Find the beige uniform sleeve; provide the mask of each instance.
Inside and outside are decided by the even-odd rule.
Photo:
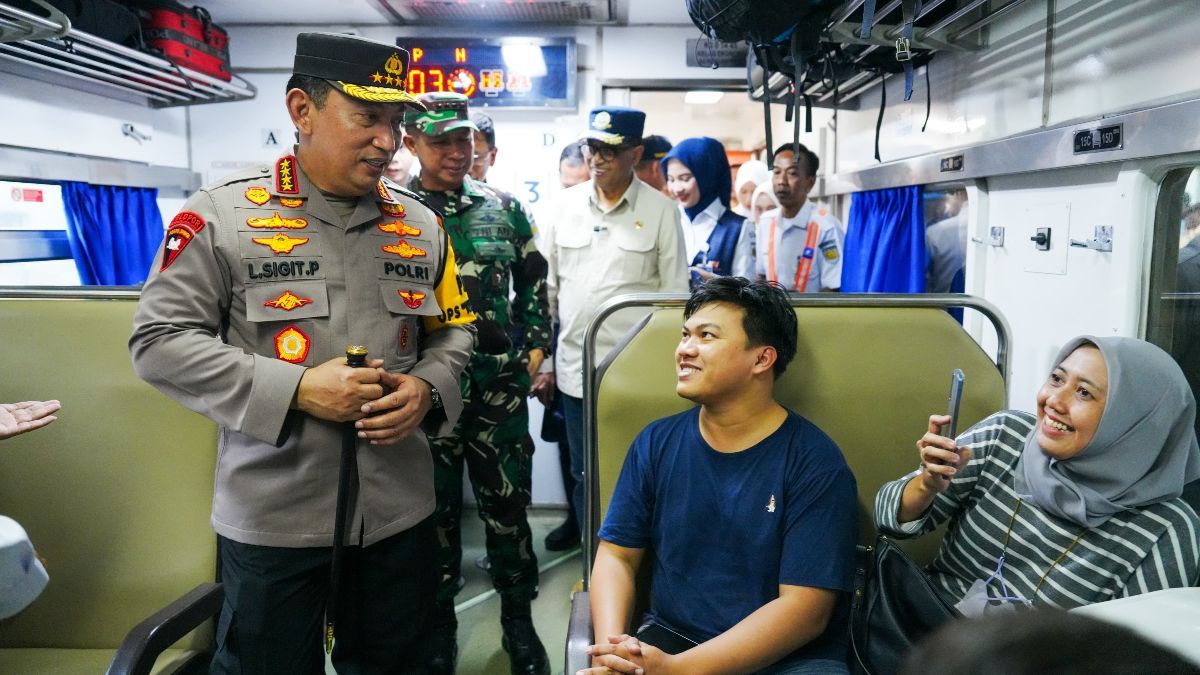
[[[165,243],[155,259],[136,311],[129,346],[135,372],[143,379],[188,408],[206,416],[221,425],[271,444],[278,444],[293,396],[305,368],[273,358],[249,353],[224,341],[224,330],[231,318],[229,313],[234,287],[229,262],[222,257],[218,240],[222,230],[219,188],[216,195],[204,189],[192,196],[168,227]]]
[[[687,293],[689,274],[679,211],[676,207],[666,210],[666,216],[660,226],[658,236],[658,246],[660,283],[659,292]]]

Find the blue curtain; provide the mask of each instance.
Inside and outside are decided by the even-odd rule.
[[[925,291],[926,244],[921,185],[865,192],[853,194],[848,218],[841,286],[841,292],[920,293]]]
[[[136,285],[144,282],[164,234],[162,219],[156,203],[158,189],[96,185],[78,182],[62,182],[62,192],[67,218],[67,237],[83,285]]]

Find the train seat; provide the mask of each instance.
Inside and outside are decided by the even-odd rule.
[[[951,370],[962,368],[966,383],[958,428],[963,429],[1005,406],[1006,394],[1004,373],[947,312],[933,307],[905,306],[904,301],[885,297],[843,296],[832,301],[828,298],[795,298],[799,329],[797,356],[775,386],[778,400],[821,427],[838,444],[856,477],[860,510],[860,542],[869,543],[875,536],[871,515],[877,488],[918,466],[913,442],[924,432],[928,415],[945,411]],[[682,302],[660,303],[597,370],[595,402],[585,401],[587,415],[595,414],[594,433],[587,433],[594,467],[586,488],[593,533],[598,529],[629,446],[641,429],[655,419],[685,410],[693,404],[676,396],[673,354],[682,323]],[[588,663],[583,650],[593,639],[586,590],[575,594],[568,633],[566,672],[574,672]],[[930,561],[940,541],[941,531],[901,543],[917,560]],[[594,537],[584,545],[590,561],[599,543]],[[998,319],[996,329],[1007,344],[1007,327]]]
[[[104,299],[21,297],[30,293],[0,294],[0,401],[59,399],[64,404],[56,422],[45,428],[0,442],[0,512],[21,522],[44,561],[51,580],[42,595],[25,611],[0,626],[0,673],[177,673],[186,664],[204,666],[213,641],[211,628],[193,629],[221,608],[220,585],[213,584],[216,568],[216,538],[209,525],[216,446],[216,425],[158,393],[134,374],[126,348],[137,294],[131,292]]]

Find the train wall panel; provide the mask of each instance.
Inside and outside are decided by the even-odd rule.
[[[187,136],[185,111],[181,108],[157,110],[141,105],[108,98],[0,72],[0,147],[5,145],[178,167],[187,167]],[[122,134],[123,124],[132,124],[138,132],[149,137],[140,141]]]
[[[1145,277],[1153,222],[1152,203],[1157,184],[1138,168],[1111,164],[989,179],[986,203],[976,211],[976,233],[997,225],[1005,227],[1005,245],[1000,247],[969,243],[967,293],[983,296],[999,307],[1010,324],[1013,334],[1010,406],[1033,411],[1036,393],[1050,369],[1054,355],[1066,340],[1079,334],[1138,336],[1146,299]],[[1113,252],[1103,252],[1070,246],[1070,240],[1087,240],[1097,224],[1113,226]],[[1051,251],[1038,251],[1031,240],[1039,227],[1051,228]],[[987,347],[990,339],[977,335]]]

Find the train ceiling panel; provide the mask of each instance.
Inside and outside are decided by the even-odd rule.
[[[493,0],[464,2],[460,0],[378,0],[384,7],[403,23],[451,24],[459,22],[537,25],[537,24],[558,25],[578,23],[608,23],[615,19],[612,0]]]

